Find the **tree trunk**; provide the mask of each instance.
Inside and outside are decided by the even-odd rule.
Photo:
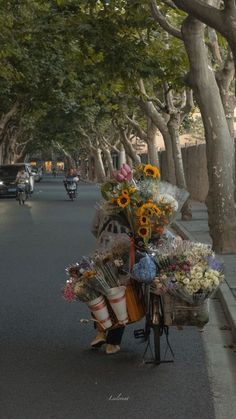
[[[130,166],[131,169],[133,166],[133,161],[130,156],[126,154],[126,160],[127,164]],[[140,165],[140,162],[139,163]]]
[[[93,155],[95,163],[95,174],[98,182],[101,183],[105,181],[106,180],[106,176],[103,162],[102,157],[102,150],[99,148],[94,148],[93,153]]]
[[[95,179],[95,165],[94,158],[92,154],[92,152],[89,157],[88,168],[88,178],[90,181],[94,181]]]
[[[108,171],[107,176],[107,177],[111,177],[112,173],[114,170],[113,162],[111,153],[108,147],[103,147],[102,150],[104,154],[104,158],[107,164]]]
[[[12,107],[6,114],[2,114],[0,118],[0,144],[2,144],[4,140],[4,133],[7,126],[11,119],[14,117],[18,110],[19,104],[16,102]]]
[[[167,163],[167,169],[168,177],[166,180],[174,185],[176,182],[174,163],[173,152],[172,147],[172,143],[170,135],[168,131],[167,125],[163,118],[157,111],[154,106],[151,102],[147,102],[141,101],[140,105],[145,114],[151,119],[161,133],[164,141],[166,153]]]
[[[127,136],[124,130],[122,128],[121,133],[121,141],[124,147],[127,156],[128,155],[130,157],[134,164],[138,165],[140,162],[141,161],[139,156],[136,152],[136,151],[133,146],[131,142]]]
[[[123,144],[121,144],[121,146],[118,157],[118,169],[120,169],[123,164],[126,163],[126,155],[125,150]]]
[[[184,169],[183,164],[181,148],[179,139],[180,119],[180,115],[179,111],[174,113],[171,113],[170,118],[167,124],[170,135],[171,136],[173,153],[175,167],[176,181],[176,185],[180,188],[187,189],[187,185],[185,177]],[[189,198],[182,208],[181,212],[182,216],[182,220],[192,220],[191,202]]]
[[[220,253],[236,252],[236,214],[234,196],[233,170],[234,166],[234,144],[230,135],[221,99],[219,91],[213,71],[209,65],[207,52],[204,40],[204,25],[200,22],[190,16],[188,16],[183,23],[182,28],[183,37],[190,64],[190,72],[187,80],[194,92],[201,114],[205,130],[206,144],[207,164],[209,183],[209,190],[206,202],[209,216],[209,228],[213,243],[214,250]]]
[[[150,163],[151,164],[159,167],[159,164],[158,151],[156,143],[156,137],[158,130],[156,126],[149,117],[148,120],[147,137],[148,155],[148,159]]]

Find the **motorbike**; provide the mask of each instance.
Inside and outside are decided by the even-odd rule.
[[[77,193],[77,188],[78,178],[76,177],[69,177],[64,180],[64,184],[68,195],[71,201],[74,201],[76,199]]]
[[[29,182],[27,179],[25,182],[19,183],[17,184],[16,197],[17,201],[18,199],[19,205],[24,205],[25,201],[28,199],[29,195]]]

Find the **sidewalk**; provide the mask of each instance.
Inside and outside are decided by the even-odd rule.
[[[218,292],[219,297],[225,312],[228,321],[232,329],[233,338],[236,342],[236,253],[232,254],[220,255],[220,259],[223,259],[225,266],[225,273],[226,281],[221,286]],[[205,204],[203,203],[192,201],[192,207],[193,217],[191,221],[182,221],[179,217],[172,225],[173,229],[184,239],[212,244],[211,238],[209,234],[207,209]]]

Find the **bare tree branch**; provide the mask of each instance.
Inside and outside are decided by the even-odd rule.
[[[236,9],[235,0],[223,0],[225,10],[230,13],[235,13],[236,11]]]
[[[142,140],[147,141],[147,136],[146,132],[142,129],[138,122],[132,118],[131,120],[127,114],[126,117],[127,119],[134,128],[138,135]]]
[[[145,99],[149,102],[156,103],[161,111],[165,111],[166,109],[164,104],[156,97],[151,97],[148,95],[147,95],[145,87],[142,79],[141,78],[138,82],[138,87],[140,92]]]
[[[182,40],[182,37],[181,30],[175,28],[169,23],[167,21],[165,17],[161,12],[159,8],[156,3],[156,0],[150,0],[150,3],[152,15],[156,22],[166,31],[173,36],[177,38]]]
[[[16,102],[12,107],[7,113],[2,115],[0,119],[0,134],[1,136],[3,132],[5,127],[8,122],[17,111],[19,106],[20,105]]]
[[[211,27],[212,27],[222,33],[222,25],[224,21],[225,17],[225,10],[221,10],[215,7],[209,5],[203,0],[191,0],[193,1],[185,0],[173,0],[177,7],[189,14],[190,14],[197,19],[202,22]]]
[[[193,91],[191,89],[187,88],[186,91],[186,98],[185,105],[181,108],[180,117],[180,123],[182,123],[187,114],[188,115],[194,107],[193,95]]]
[[[212,54],[214,61],[219,65],[223,64],[222,63],[222,59],[219,46],[217,34],[215,30],[209,27],[208,28],[208,34],[209,40],[207,43],[208,46]]]
[[[174,9],[178,9],[177,8],[173,1],[171,0],[163,0],[163,4],[164,3],[168,6]]]

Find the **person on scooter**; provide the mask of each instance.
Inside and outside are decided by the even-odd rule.
[[[26,172],[23,166],[18,172],[16,178],[16,184],[26,184],[26,193],[29,194],[30,194],[30,184],[29,182],[30,178],[29,173]]]
[[[77,184],[79,180],[79,178],[75,172],[75,169],[71,168],[69,168],[65,176],[64,183],[65,184],[67,180],[71,180],[73,179]]]

